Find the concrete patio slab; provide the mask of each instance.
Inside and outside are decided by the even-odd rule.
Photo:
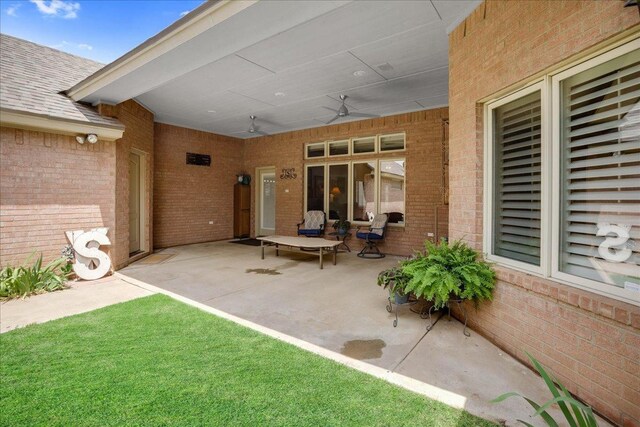
[[[152,294],[152,292],[133,285],[115,277],[111,276],[95,281],[84,281],[70,282],[70,289],[32,296],[24,299],[13,299],[0,304],[0,333],[2,333],[31,324],[44,322],[72,315],[90,311],[113,304],[127,301]]]
[[[488,402],[506,391],[518,391],[538,402],[545,402],[550,395],[541,379],[526,367],[474,332],[467,338],[462,333],[462,326],[458,321],[441,318],[430,332],[426,331],[426,321],[406,307],[401,307],[398,328],[392,326],[394,315],[386,312],[387,292],[374,285],[378,272],[396,263],[399,258],[389,257],[379,260],[360,259],[353,253],[340,253],[336,267],[327,262],[324,270],[317,269],[317,257],[285,252],[278,257],[268,251],[265,260],[260,259],[260,248],[219,242],[170,248],[157,252],[173,256],[151,266],[137,263],[119,271],[120,277],[149,284],[275,331],[386,370],[465,397],[464,408],[477,415],[515,426],[517,419],[525,419],[535,425],[544,425],[537,420],[528,420],[532,410],[523,400],[511,399],[498,405]]]

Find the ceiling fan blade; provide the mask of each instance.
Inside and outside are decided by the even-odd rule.
[[[362,113],[352,112],[351,113],[350,111],[349,116],[358,117],[367,117],[371,118],[375,117],[379,117],[379,115]]]
[[[263,136],[268,136],[271,135],[267,133],[259,130],[255,130],[254,134],[255,133]]]
[[[337,113],[337,110],[336,109],[324,106],[322,106],[322,108],[332,111],[333,113]]]
[[[340,118],[342,116],[337,115],[331,119],[327,122],[325,123],[328,124],[329,124]]]

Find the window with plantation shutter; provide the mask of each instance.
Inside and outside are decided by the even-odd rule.
[[[634,289],[640,282],[640,181],[640,49],[628,53],[559,81],[560,115],[560,162],[559,245],[558,268],[560,272],[628,289]]]
[[[493,100],[485,105],[483,246],[487,259],[502,265],[634,304],[640,304],[640,37],[629,39],[610,49],[545,76],[512,93]]]
[[[493,235],[492,254],[533,265],[540,266],[541,195],[541,94],[539,90],[493,109],[493,207]]]

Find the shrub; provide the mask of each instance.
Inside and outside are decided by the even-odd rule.
[[[519,396],[526,400],[536,411],[532,416],[541,416],[542,418],[549,427],[558,427],[558,422],[546,411],[552,404],[557,404],[560,408],[568,425],[572,427],[598,427],[597,420],[591,408],[583,404],[574,398],[569,392],[556,378],[551,376],[544,368],[534,357],[527,353],[527,355],[538,372],[542,377],[550,391],[553,397],[548,401],[541,405],[528,398],[521,395],[515,392],[506,393],[496,398],[492,402],[497,403],[514,396]],[[533,427],[533,425],[522,420],[517,420],[528,427]]]
[[[404,289],[406,293],[411,292],[420,297],[433,302],[436,308],[443,308],[451,298],[476,301],[491,300],[496,278],[495,273],[489,264],[482,260],[478,260],[478,253],[460,240],[450,244],[443,239],[438,245],[430,241],[425,241],[425,252],[416,254],[414,258],[401,263],[402,273],[406,275],[409,279]]]
[[[42,267],[42,255],[39,256],[33,265],[28,266],[33,256],[33,254],[27,258],[22,266],[14,267],[8,266],[0,270],[0,299],[8,299],[27,296],[33,294],[48,292],[64,289],[67,281],[71,273],[71,266],[66,258],[60,258],[53,261]]]

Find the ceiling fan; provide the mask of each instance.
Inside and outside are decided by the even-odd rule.
[[[255,134],[253,133],[265,136],[270,135],[260,130],[259,131],[259,126],[256,126],[255,121],[257,117],[254,115],[250,115],[251,123],[247,131],[250,133]]]
[[[345,100],[349,97],[346,95],[342,95],[342,93],[339,97],[342,103],[338,110],[335,110],[328,107],[323,107],[335,112],[337,115],[330,120],[325,124],[329,124],[338,119],[349,116],[356,117],[378,117],[377,115],[361,113],[350,113],[348,109],[345,104]]]

